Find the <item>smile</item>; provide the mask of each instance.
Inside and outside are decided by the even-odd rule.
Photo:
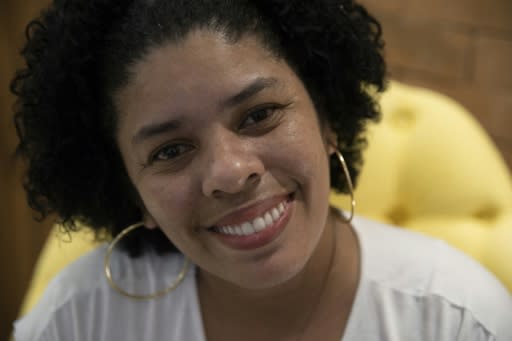
[[[248,236],[259,232],[264,230],[268,227],[272,226],[274,222],[279,220],[279,219],[285,211],[286,200],[284,200],[274,207],[270,209],[261,215],[255,218],[251,221],[247,221],[240,224],[230,226],[214,227],[213,229],[215,232],[227,235]]]
[[[294,210],[295,194],[291,193],[287,195],[271,198],[227,215],[209,230],[214,238],[226,246],[236,250],[255,250],[271,243],[278,238],[285,229],[292,216]]]

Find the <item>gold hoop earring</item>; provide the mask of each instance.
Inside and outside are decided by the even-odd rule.
[[[351,209],[349,218],[344,220],[345,223],[349,223],[352,221],[354,214],[356,203],[354,196],[353,183],[344,158],[340,151],[338,149],[335,145],[332,145],[335,151],[335,153],[342,167],[345,177],[347,181],[348,188],[350,192],[349,194],[351,199]]]
[[[114,247],[117,243],[129,233],[134,230],[140,227],[144,226],[144,223],[140,222],[129,226],[122,231],[113,240],[108,247],[106,253],[104,263],[105,269],[105,275],[110,286],[115,290],[123,295],[133,299],[141,300],[145,300],[157,298],[162,296],[176,289],[183,280],[188,271],[190,263],[186,257],[185,258],[184,263],[182,269],[178,275],[173,283],[168,287],[162,290],[155,293],[142,295],[135,294],[127,292],[116,284],[113,279],[110,267],[110,261]]]

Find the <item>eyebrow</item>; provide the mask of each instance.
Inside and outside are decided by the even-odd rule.
[[[277,78],[270,77],[266,78],[262,77],[257,78],[251,83],[243,89],[238,93],[221,102],[221,107],[231,107],[241,103],[247,100],[261,91],[267,88],[274,87],[278,82]]]
[[[267,88],[274,87],[278,82],[277,78],[269,77],[259,77],[252,82],[236,94],[220,102],[221,107],[232,107],[244,102],[258,93]],[[179,128],[182,124],[181,120],[174,119],[167,121],[148,125],[141,128],[132,139],[132,144],[138,144],[145,140],[154,136],[170,132]]]
[[[176,130],[180,127],[182,121],[176,120],[171,120],[165,122],[147,125],[140,129],[132,139],[132,144],[137,144],[153,136],[162,134],[167,133],[171,131]]]

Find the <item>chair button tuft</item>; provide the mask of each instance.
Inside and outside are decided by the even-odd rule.
[[[410,215],[406,208],[402,206],[394,206],[387,214],[387,216],[392,223],[394,225],[398,226],[402,226],[406,225],[406,221],[410,220]]]
[[[392,127],[398,130],[408,131],[408,130],[412,129],[416,122],[417,118],[415,114],[411,108],[403,107],[396,110],[390,117],[390,123]]]
[[[490,222],[494,221],[498,216],[498,210],[496,207],[492,206],[485,206],[473,213],[473,217],[483,221]]]

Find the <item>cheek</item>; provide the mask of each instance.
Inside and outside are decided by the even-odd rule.
[[[197,203],[192,194],[192,186],[190,178],[184,177],[172,177],[164,175],[153,175],[146,180],[141,181],[137,186],[147,211],[162,229],[172,231],[179,231],[181,226],[187,226],[193,224],[196,216],[190,213],[194,211],[194,203]]]
[[[306,118],[290,121],[277,136],[273,142],[273,147],[269,149],[269,164],[280,174],[284,175],[286,174],[291,175],[300,183],[304,185],[310,185],[312,180],[317,184],[321,184],[325,187],[329,187],[329,173],[327,151],[324,143],[323,138],[315,118]],[[325,185],[324,180],[327,182]]]

